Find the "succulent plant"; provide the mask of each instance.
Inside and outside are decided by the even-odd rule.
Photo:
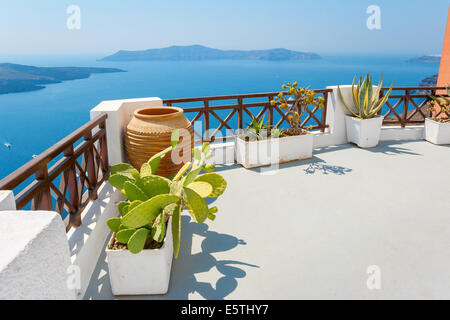
[[[338,86],[338,91],[340,98],[344,105],[351,114],[355,117],[362,119],[369,119],[375,117],[380,109],[385,104],[391,93],[393,88],[394,81],[391,86],[383,98],[379,99],[380,90],[381,90],[383,82],[383,77],[381,76],[379,83],[374,92],[373,85],[372,76],[368,74],[364,79],[360,78],[356,87],[355,86],[356,76],[353,80],[352,87],[352,92],[353,102],[356,109],[350,108],[346,102],[341,91],[340,86]]]
[[[147,244],[153,240],[160,243],[164,241],[166,233],[166,224],[169,218],[172,217],[172,232],[174,247],[174,257],[177,258],[179,253],[181,232],[181,213],[185,207],[196,223],[202,223],[207,219],[214,220],[217,212],[217,207],[209,208],[204,198],[215,198],[221,195],[225,191],[227,184],[223,177],[216,173],[210,172],[215,169],[213,164],[207,164],[206,160],[211,157],[210,147],[208,143],[204,143],[201,149],[193,148],[193,161],[185,164],[173,178],[169,179],[156,175],[159,164],[162,158],[173,150],[177,145],[179,137],[178,130],[175,130],[172,135],[172,142],[170,147],[155,155],[142,165],[140,172],[129,164],[122,163],[111,167],[111,175],[109,179],[110,184],[121,191],[128,201],[123,201],[118,204],[119,217],[109,219],[106,224],[115,234],[115,239],[119,242],[127,245],[129,252],[136,254],[143,250]],[[208,173],[199,175],[202,170]]]
[[[321,109],[324,105],[324,97],[316,97],[316,92],[307,88],[303,88],[299,87],[297,82],[282,84],[283,91],[278,94],[275,99],[271,101],[271,105],[275,105],[279,104],[280,108],[286,110],[287,119],[290,126],[290,130],[285,130],[286,132],[290,131],[291,135],[300,135],[307,132],[310,129],[301,127],[301,119],[305,112],[308,105],[312,105]]]
[[[267,129],[269,128],[268,124],[264,124],[264,114],[260,120],[257,119],[252,115],[251,114],[252,120],[251,122],[246,124],[247,125],[246,134],[249,138],[251,140],[261,140],[267,137]]]
[[[245,135],[250,141],[259,140],[263,140],[269,137],[274,138],[280,138],[283,134],[283,130],[278,128],[274,128],[270,129],[271,125],[264,123],[264,114],[260,120],[257,119],[251,114],[252,120],[250,123],[246,124],[247,128],[245,131]]]

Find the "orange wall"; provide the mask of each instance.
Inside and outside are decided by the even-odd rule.
[[[448,15],[446,28],[444,41],[443,46],[441,59],[439,72],[437,85],[440,86],[450,86],[450,7]]]

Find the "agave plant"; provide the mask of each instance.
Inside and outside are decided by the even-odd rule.
[[[247,125],[246,134],[247,135],[249,136],[250,140],[261,140],[265,138],[267,134],[267,131],[269,127],[268,125],[264,123],[264,118],[265,118],[264,114],[260,120],[257,119],[252,115],[251,114],[252,120],[251,122],[246,124]]]
[[[388,91],[383,98],[379,99],[379,94],[382,87],[383,81],[383,77],[381,76],[377,89],[373,90],[373,85],[372,76],[368,74],[364,79],[360,78],[356,87],[355,86],[356,76],[353,80],[352,87],[352,94],[354,106],[356,110],[349,107],[345,100],[341,91],[340,86],[338,86],[338,91],[340,98],[344,105],[351,114],[355,117],[362,119],[368,119],[372,118],[376,116],[378,112],[386,102],[393,89],[394,81]]]
[[[245,132],[247,137],[251,140],[262,140],[266,138],[268,134],[273,138],[279,138],[283,136],[284,132],[283,130],[278,128],[274,128],[270,129],[272,127],[263,121],[265,117],[264,114],[260,120],[256,119],[252,114],[252,121],[246,124],[247,128]]]
[[[202,149],[193,148],[193,161],[186,163],[172,179],[156,175],[157,170],[162,158],[177,146],[179,137],[178,130],[172,134],[172,145],[154,156],[144,163],[139,171],[129,164],[124,163],[116,165],[111,168],[110,184],[121,191],[123,196],[129,200],[118,203],[120,217],[108,219],[107,225],[115,234],[115,238],[120,244],[125,244],[131,253],[137,254],[153,242],[163,243],[166,233],[166,225],[170,217],[172,217],[172,232],[174,247],[174,257],[177,258],[180,246],[181,226],[181,213],[185,207],[196,223],[202,223],[207,219],[214,220],[218,211],[217,207],[209,208],[204,198],[215,198],[219,196],[225,191],[227,184],[223,177],[210,171],[214,170],[214,165],[205,163],[211,156],[210,147],[208,143],[203,144]],[[207,171],[207,173],[200,175],[201,170]]]

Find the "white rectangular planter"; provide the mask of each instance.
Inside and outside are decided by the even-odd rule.
[[[369,119],[362,119],[350,116],[346,116],[346,123],[347,137],[348,141],[356,144],[362,148],[369,148],[377,146],[380,138],[383,117],[381,116]]]
[[[171,217],[168,222],[167,231],[164,243],[160,249],[146,249],[137,254],[133,254],[126,250],[114,250],[106,249],[110,281],[112,289],[114,295],[139,295],[162,294],[167,293],[170,279],[173,251],[173,241],[172,236]]]
[[[426,118],[425,121],[425,139],[430,142],[439,145],[450,144],[450,122],[444,123],[439,122]]]
[[[247,141],[247,142],[238,136],[235,139],[236,157],[236,161],[246,168],[249,168],[263,166],[297,160],[311,158],[313,150],[313,134],[304,134],[306,135],[293,136],[289,136],[278,138],[273,138],[257,141]]]

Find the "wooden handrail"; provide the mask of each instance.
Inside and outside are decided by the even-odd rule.
[[[31,160],[1,180],[0,181],[0,190],[12,190],[49,162],[62,153],[70,146],[83,137],[85,133],[97,126],[107,118],[107,114],[101,114],[76,130],[43,152],[35,158]]]
[[[241,94],[225,95],[215,96],[195,97],[187,98],[183,98],[163,99],[163,103],[167,104],[172,103],[179,103],[183,102],[184,103],[189,102],[208,101],[225,100],[238,99],[259,98],[278,95],[279,92],[269,92],[265,93],[261,93]],[[317,93],[328,93],[332,92],[332,89],[315,89],[314,91]]]
[[[404,127],[408,125],[419,125],[424,123],[426,117],[432,116],[432,113],[428,109],[427,104],[431,99],[428,93],[419,93],[414,91],[428,91],[432,94],[435,95],[437,91],[446,89],[446,87],[428,86],[430,87],[394,87],[392,91],[394,93],[389,96],[384,108],[385,112],[381,110],[380,113],[384,118],[383,125],[392,126],[399,126]],[[381,99],[390,88],[382,87],[380,94]],[[403,91],[405,92],[400,94],[393,91]],[[443,94],[443,96],[448,96],[447,94]],[[418,98],[421,101],[417,101]]]
[[[81,212],[91,200],[97,199],[97,191],[100,186],[109,176],[109,169],[106,139],[106,124],[107,114],[101,114],[76,130],[0,181],[0,190],[10,190],[14,190],[17,210],[22,209],[31,203],[30,210],[54,210],[62,216],[67,213],[69,217],[66,227],[67,232],[72,226],[76,227],[81,225]],[[18,186],[34,176],[34,179],[22,188]],[[49,168],[48,164],[59,156],[63,156]],[[80,139],[84,139],[78,145],[74,146]],[[55,181],[59,181],[59,187],[55,186]],[[81,165],[77,160],[81,157]]]
[[[233,136],[220,137],[216,137],[220,130],[225,128],[230,129],[232,134],[235,129],[244,129],[244,116],[252,115],[259,119],[267,113],[266,119],[271,127],[277,128],[287,121],[286,113],[279,108],[279,104],[271,105],[270,101],[280,92],[268,92],[264,93],[238,94],[214,96],[184,98],[164,99],[163,104],[170,106],[174,104],[183,108],[185,113],[197,113],[192,120],[192,124],[198,121],[202,115],[204,135],[197,132],[193,133],[202,139],[195,142],[198,144],[207,141],[211,142],[216,141],[225,141],[232,140]],[[326,120],[326,116],[328,93],[332,93],[332,89],[314,89],[315,93],[323,96],[325,100],[325,104],[323,110],[317,115],[318,110],[316,107],[312,110],[308,109],[302,120],[303,127],[309,127],[314,130],[321,130],[323,133],[328,126]],[[209,132],[211,119],[217,120],[219,124],[219,128],[215,128],[214,132]],[[249,109],[259,107],[263,108],[259,113],[253,114]],[[246,99],[253,99],[255,98],[267,98],[267,101],[243,101]],[[192,103],[197,101],[201,106],[183,106],[184,103]],[[236,113],[237,117],[237,123],[232,125],[228,124]],[[215,111],[226,111],[230,112],[222,118]],[[211,102],[225,101],[235,100],[226,104],[211,104]],[[278,122],[274,123],[274,115],[281,118]]]

